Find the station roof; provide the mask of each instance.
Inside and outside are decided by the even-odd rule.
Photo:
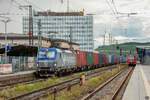
[[[150,49],[150,46],[136,46],[136,48],[145,49]]]
[[[13,46],[12,45],[11,50],[8,51],[7,54],[9,56],[26,56],[30,57],[37,56],[38,47],[36,46],[22,45],[16,45],[18,46]],[[4,55],[5,51],[5,48],[0,48],[0,55]],[[65,50],[71,49],[69,48],[65,48],[57,47],[55,48],[59,48]]]
[[[20,40],[23,39],[27,39],[28,40],[29,39],[29,35],[27,34],[18,34],[12,33],[8,33],[7,35],[7,39],[16,39]],[[65,42],[70,44],[79,45],[78,43],[72,42],[62,39],[53,39],[45,37],[42,36],[43,41],[44,40],[47,40],[53,42]],[[5,39],[5,35],[6,34],[2,33],[0,35],[0,40],[3,39],[4,40]],[[34,34],[33,39],[38,39],[38,37],[39,36],[35,35]]]
[[[10,51],[7,52],[7,55],[10,56],[36,56],[37,54],[38,47],[34,46],[20,45],[16,46],[12,46]],[[5,52],[5,48],[0,48],[0,54],[4,54]]]

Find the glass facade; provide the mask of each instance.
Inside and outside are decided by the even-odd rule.
[[[38,33],[38,21],[40,18],[41,22],[41,33],[44,34],[48,34],[49,38],[58,39],[65,39],[65,40],[74,42],[80,44],[80,49],[86,51],[93,51],[94,44],[93,37],[93,16],[87,15],[89,16],[34,16],[33,19],[33,31],[34,35],[37,35]],[[23,17],[23,32],[24,34],[28,33],[28,17]],[[53,33],[56,32],[59,34],[51,34],[49,33]],[[71,39],[70,37],[71,35]]]

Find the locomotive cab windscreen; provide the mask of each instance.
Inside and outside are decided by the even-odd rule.
[[[42,61],[51,60],[55,60],[56,58],[57,53],[56,49],[52,48],[40,48],[38,54],[38,61]]]
[[[50,67],[55,65],[55,62],[57,58],[57,50],[54,48],[40,48],[38,52],[37,59],[38,63],[38,67]]]

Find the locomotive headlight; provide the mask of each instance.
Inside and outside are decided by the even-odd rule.
[[[38,68],[39,66],[38,62],[37,64],[36,64]]]
[[[55,62],[54,66],[58,65],[56,64]]]

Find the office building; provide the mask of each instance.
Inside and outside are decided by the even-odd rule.
[[[41,26],[40,30],[43,36],[48,36],[49,38],[56,39],[62,39],[73,42],[77,43],[80,45],[80,49],[86,51],[93,51],[94,44],[93,37],[93,16],[89,15],[84,15],[84,12],[52,12],[49,11],[45,12],[36,12],[33,17],[33,35],[37,35],[39,33],[38,24],[39,19],[41,22]],[[28,16],[24,16],[26,17],[23,17],[23,33],[26,34],[27,34],[29,30],[28,28],[29,24],[29,20]]]

